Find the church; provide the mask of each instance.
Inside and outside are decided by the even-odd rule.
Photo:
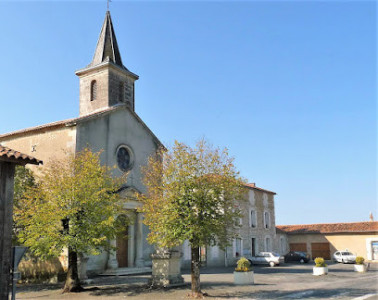
[[[92,60],[88,66],[75,72],[79,79],[80,90],[79,101],[79,117],[38,126],[0,135],[0,143],[4,146],[13,147],[22,152],[30,154],[44,161],[44,165],[48,165],[51,160],[63,158],[67,153],[74,153],[86,147],[90,147],[95,152],[102,150],[101,163],[111,166],[118,166],[114,171],[114,176],[120,176],[125,172],[129,172],[127,184],[121,192],[124,197],[136,191],[144,193],[144,187],[141,181],[141,175],[140,166],[145,165],[149,156],[156,152],[158,148],[163,146],[161,142],[135,112],[134,85],[139,76],[129,70],[123,65],[114,30],[110,13],[107,11],[94,54]],[[127,228],[127,238],[117,240],[117,253],[104,253],[99,256],[89,258],[88,265],[88,272],[99,273],[108,268],[129,267],[142,267],[151,265],[150,255],[153,248],[146,241],[148,229],[142,222],[142,215],[136,212],[137,202],[131,199],[127,203],[126,208],[133,215],[134,223]]]
[[[126,208],[135,222],[124,229],[127,237],[120,237],[112,242],[118,251],[89,257],[87,268],[88,274],[97,274],[112,270],[130,268],[144,270],[151,267],[151,255],[155,248],[146,241],[148,229],[143,223],[143,216],[135,210],[140,204],[130,196],[136,192],[145,193],[145,188],[141,180],[141,166],[146,165],[148,157],[164,146],[135,111],[135,82],[139,77],[123,65],[110,13],[107,11],[92,60],[88,66],[75,72],[79,79],[79,117],[38,126],[0,135],[0,144],[20,151],[38,158],[48,165],[52,160],[61,159],[68,153],[75,153],[87,147],[96,152],[102,150],[101,163],[110,166],[115,166],[114,175],[121,176],[128,171],[127,185],[121,190],[121,196],[128,198]],[[255,254],[259,251],[272,251],[276,249],[286,250],[277,240],[275,228],[274,199],[275,193],[258,187],[254,184],[247,184],[246,189],[245,216],[239,221],[242,226],[240,234],[241,238],[234,241],[233,245],[224,251],[215,246],[201,249],[202,264],[213,266],[233,265],[241,255]],[[182,246],[182,266],[190,266],[190,248],[187,242]],[[33,169],[38,173],[38,166]]]

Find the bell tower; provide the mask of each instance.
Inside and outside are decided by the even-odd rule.
[[[139,77],[135,74],[131,72],[123,65],[112,23],[110,12],[107,10],[93,58],[90,64],[83,69],[78,70],[75,74],[79,77],[80,83],[80,116],[84,116],[97,111],[120,104],[127,104],[133,112],[135,108],[134,89],[134,83]]]

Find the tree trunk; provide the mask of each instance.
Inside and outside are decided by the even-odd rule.
[[[78,257],[77,253],[70,248],[69,247],[69,251],[68,255],[69,257],[68,266],[68,270],[65,285],[63,291],[63,293],[70,292],[80,292],[84,290],[81,286],[78,274],[78,270],[77,257]]]
[[[192,246],[191,249],[191,283],[192,297],[199,298],[197,297],[202,298],[202,294],[200,286],[200,262],[199,247],[196,247]]]

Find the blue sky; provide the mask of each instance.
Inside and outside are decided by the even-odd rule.
[[[377,138],[376,79],[376,2],[371,1],[125,1],[112,0],[111,13],[123,61],[127,68],[140,76],[136,86],[136,111],[165,145],[171,146],[175,139],[192,145],[203,136],[215,145],[228,148],[242,176],[262,187],[276,192],[276,224],[287,224],[366,221],[371,210],[377,220],[376,166]],[[1,50],[0,71],[1,133],[78,116],[79,83],[74,71],[86,66],[91,60],[106,10],[106,1],[0,1]]]

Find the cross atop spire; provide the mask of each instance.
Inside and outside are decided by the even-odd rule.
[[[105,62],[112,62],[122,68],[128,70],[123,65],[116,38],[114,31],[110,13],[111,12],[107,11],[97,44],[95,52],[92,61],[88,67],[92,67]],[[108,0],[108,5],[110,1]]]

